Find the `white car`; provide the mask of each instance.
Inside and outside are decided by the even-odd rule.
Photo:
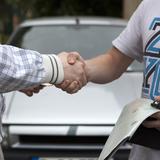
[[[102,85],[90,83],[74,95],[70,95],[60,90],[53,86],[47,87],[37,95],[30,98],[19,92],[14,92],[6,94],[6,100],[7,106],[3,118],[3,123],[5,134],[3,145],[6,158],[6,160],[11,160],[15,157],[22,160],[43,160],[43,157],[47,157],[45,160],[50,160],[57,158],[69,159],[67,157],[78,159],[83,156],[84,159],[97,158],[121,111],[124,105],[137,98],[140,97],[143,76],[142,71],[143,64],[139,64],[138,62],[134,62],[120,78],[109,84]],[[112,42],[120,33],[128,23],[121,19],[105,18],[78,18],[57,18],[30,20],[26,21],[20,25],[16,32],[15,31],[9,40],[8,44],[24,48],[36,50],[44,54],[58,53],[62,51],[78,51],[85,59],[97,56],[99,54],[105,53],[108,49],[112,47]],[[115,160],[127,159],[130,146],[125,144],[118,152],[113,159]]]

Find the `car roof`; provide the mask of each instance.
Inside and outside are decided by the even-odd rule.
[[[118,18],[102,17],[56,17],[54,18],[42,18],[27,20],[23,22],[20,26],[23,27],[33,26],[48,25],[110,25],[125,26],[127,23],[127,21],[123,19]]]

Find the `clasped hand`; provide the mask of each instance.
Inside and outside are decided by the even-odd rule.
[[[55,85],[56,87],[61,89],[66,92],[72,94],[78,92],[82,87],[86,85],[88,81],[88,77],[86,71],[86,66],[85,62],[82,57],[81,57],[79,53],[75,52],[62,52],[57,56],[60,58],[63,65],[64,73],[64,80],[61,84],[57,85]],[[31,96],[35,93],[39,93],[40,90],[44,88],[42,85],[39,85],[39,86],[27,88],[28,89],[19,90],[29,96]]]
[[[85,62],[82,57],[81,57],[79,53],[75,52],[69,52],[71,53],[63,52],[58,55],[61,60],[63,64],[64,70],[64,80],[62,84],[58,85],[55,86],[59,88],[60,88],[64,91],[71,94],[75,93],[81,89],[81,88],[87,84],[88,80],[88,78],[86,70],[86,66]]]

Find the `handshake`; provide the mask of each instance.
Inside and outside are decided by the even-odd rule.
[[[78,92],[82,87],[86,85],[89,80],[89,77],[87,71],[87,67],[85,62],[78,52],[62,52],[57,55],[61,62],[63,70],[64,75],[63,76],[63,81],[59,84],[55,84],[56,87],[62,89],[62,90],[68,92],[66,93],[72,94]],[[39,85],[39,86],[27,88],[28,89],[19,90],[29,96],[32,96],[34,92],[35,93],[38,93],[43,87],[44,89],[44,85]]]
[[[64,91],[71,94],[75,93],[81,89],[81,88],[87,84],[88,80],[88,76],[86,64],[85,62],[78,52],[72,52],[66,53],[68,52],[63,52],[58,55],[63,65],[64,73],[64,80],[61,84],[57,85],[54,85],[59,88],[60,88]]]

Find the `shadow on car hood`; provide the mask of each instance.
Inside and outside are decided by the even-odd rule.
[[[3,116],[3,123],[8,124],[28,124],[53,125],[75,124],[82,125],[104,125],[108,124],[111,125],[115,123],[124,105],[137,98],[140,97],[140,90],[142,83],[142,73],[126,73],[119,79],[109,84],[103,85],[99,85],[90,83],[84,88],[74,95],[70,95],[58,89],[53,86],[47,87],[42,91],[38,94],[30,98],[26,96],[22,93],[17,92],[6,94],[7,103],[7,107]]]

